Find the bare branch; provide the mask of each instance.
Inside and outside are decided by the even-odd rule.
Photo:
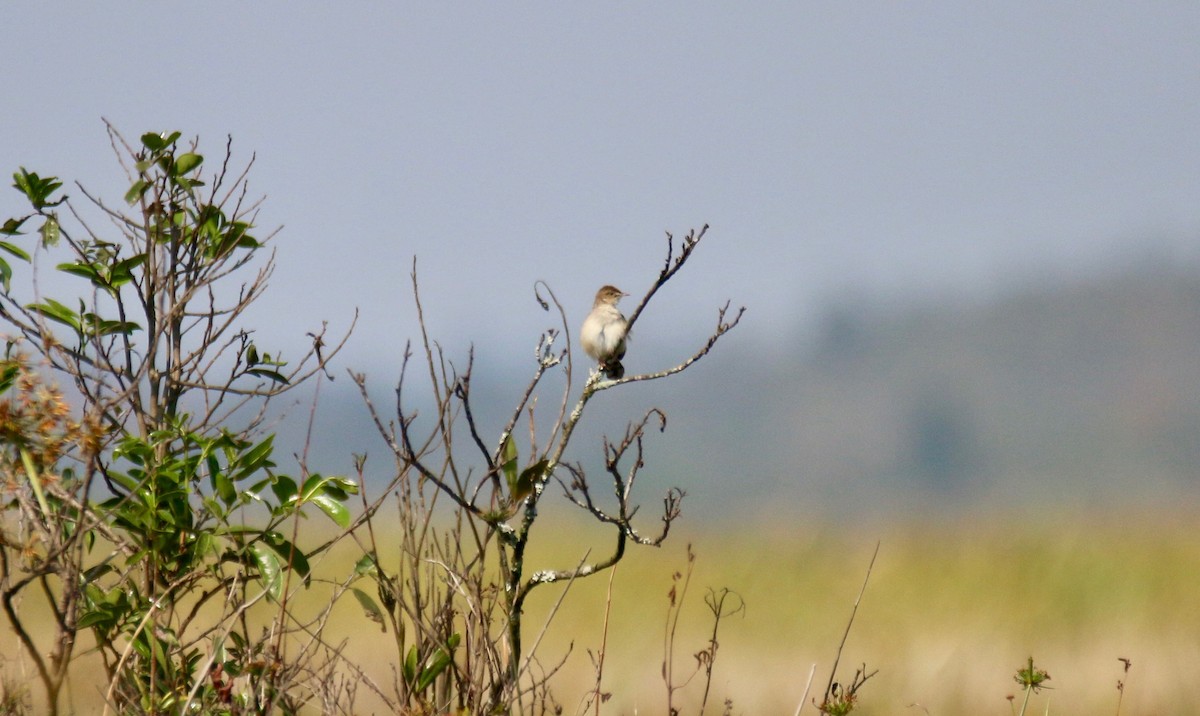
[[[615,380],[600,380],[596,375],[589,382],[589,386],[594,391],[606,390],[621,384],[660,379],[682,372],[708,354],[721,337],[737,326],[745,311],[745,307],[740,307],[732,319],[726,322],[726,316],[730,305],[728,301],[718,312],[717,326],[703,347],[686,360],[672,368],[653,373],[628,376]]]
[[[631,314],[627,322],[627,330],[632,331],[633,326],[655,293],[681,269],[705,235],[709,227],[706,223],[699,231],[692,230],[684,238],[679,255],[672,260],[674,249],[674,238],[670,232],[666,232],[667,244],[667,254],[663,267],[655,281]]]

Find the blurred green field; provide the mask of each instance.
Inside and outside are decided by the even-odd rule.
[[[698,557],[678,636],[676,672],[685,675],[712,628],[702,601],[706,587],[728,587],[745,598],[746,613],[723,621],[708,713],[720,713],[724,698],[732,698],[736,714],[793,714],[815,663],[814,693],[821,690],[877,540],[882,547],[842,658],[840,678],[848,679],[861,663],[880,671],[860,692],[859,714],[1010,714],[1009,695],[1021,696],[1012,676],[1031,654],[1051,675],[1050,689],[1033,698],[1039,713],[1114,713],[1123,657],[1132,660],[1121,714],[1189,713],[1200,700],[1200,537],[1194,510],[1034,513],[836,524],[811,517],[732,519],[720,525],[680,523],[663,549],[632,549],[615,574],[603,689],[613,694],[603,714],[662,714],[666,704],[661,672],[667,599],[674,571],[684,569],[688,542]],[[552,690],[567,714],[576,713],[593,677],[588,652],[600,646],[608,574],[574,583],[538,652],[544,663],[555,663],[570,652]],[[352,598],[336,606],[331,635],[348,639],[345,653],[379,681],[387,684],[397,656],[391,637],[365,618]],[[597,555],[609,546],[596,531],[565,518],[558,525],[538,524],[544,544],[530,555],[532,569],[573,567],[589,544]],[[526,619],[528,645],[561,589],[551,584],[530,598]],[[696,713],[702,689],[699,678],[675,697],[683,713]],[[352,567],[352,558],[334,554],[317,568],[343,574]],[[360,692],[359,713],[382,712]],[[87,684],[75,688],[76,705],[89,704]],[[11,648],[6,648],[5,672],[16,674]]]

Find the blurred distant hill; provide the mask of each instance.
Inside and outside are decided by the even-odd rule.
[[[1162,268],[1137,270],[1070,283],[1031,286],[987,302],[891,306],[869,301],[845,301],[828,309],[807,338],[763,357],[740,345],[736,331],[713,354],[679,378],[608,393],[589,407],[574,460],[597,460],[599,435],[622,433],[625,420],[656,404],[670,415],[667,433],[650,441],[644,502],[656,502],[668,485],[682,485],[702,512],[729,506],[795,505],[801,510],[879,508],[1043,502],[1076,506],[1173,499],[1200,494],[1200,274]],[[482,424],[502,424],[508,405],[524,384],[526,371],[486,367],[477,355],[476,393]],[[337,427],[316,442],[320,452],[360,450],[344,433],[367,434],[361,403],[349,390],[324,403],[325,423]],[[385,410],[393,405],[391,395],[380,393]],[[549,411],[553,399],[544,398],[539,411]],[[382,458],[381,443],[370,451]],[[650,343],[639,335],[637,349]]]
[[[758,414],[740,440],[744,459],[731,461],[723,469],[753,475],[735,481],[754,493],[821,505],[967,503],[982,500],[1084,504],[1167,499],[1200,492],[1200,275],[1170,270],[1138,270],[1076,283],[1030,287],[985,304],[890,307],[866,302],[829,308],[813,338],[798,349],[795,364],[770,366],[763,374],[738,378],[747,405],[725,411],[732,419],[721,430],[735,431],[741,416]],[[735,405],[733,394],[722,402]]]

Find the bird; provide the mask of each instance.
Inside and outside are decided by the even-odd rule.
[[[617,307],[618,301],[629,294],[611,285],[605,285],[598,290],[595,297],[593,307],[583,323],[580,334],[581,343],[587,355],[596,360],[601,371],[610,379],[619,380],[624,374],[624,368],[620,361],[626,354],[627,330],[627,321]]]

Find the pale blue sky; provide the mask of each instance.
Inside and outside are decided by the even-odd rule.
[[[994,290],[1034,272],[1084,271],[1135,258],[1148,249],[1194,261],[1200,225],[1200,4],[1190,1],[1155,3],[521,3],[5,3],[0,9],[5,35],[3,82],[5,102],[0,169],[27,168],[75,179],[112,198],[124,191],[100,118],[107,117],[132,138],[146,130],[175,129],[200,137],[213,156],[230,133],[241,156],[258,152],[252,186],[269,197],[262,223],[286,225],[278,241],[279,269],[262,310],[279,334],[301,338],[321,317],[343,326],[357,305],[364,317],[346,360],[357,367],[389,365],[415,327],[406,282],[411,256],[419,255],[433,329],[455,351],[472,338],[488,361],[525,362],[546,319],[532,301],[532,282],[547,279],[572,313],[581,318],[597,286],[610,281],[635,294],[647,287],[662,261],[663,233],[711,223],[709,241],[641,325],[640,345],[700,339],[726,297],[751,308],[741,341],[765,349],[813,315],[821,299],[835,294]],[[16,193],[0,198],[3,215],[17,213]]]

